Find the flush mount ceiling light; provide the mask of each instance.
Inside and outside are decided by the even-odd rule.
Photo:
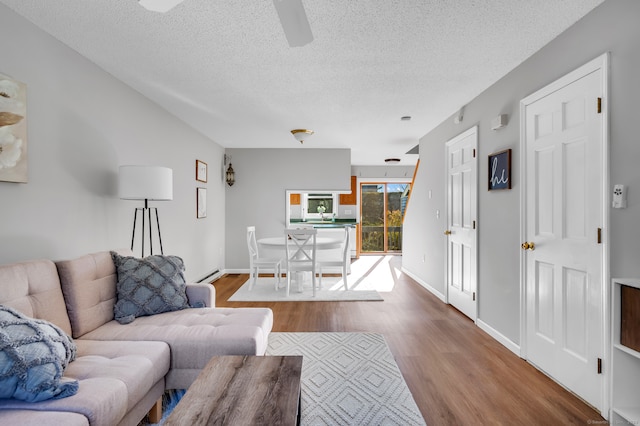
[[[392,164],[399,163],[401,160],[398,158],[388,158],[384,160],[386,162],[384,163]]]
[[[291,130],[291,132],[297,141],[298,140],[302,145],[303,141],[314,134],[314,130],[302,129],[293,129],[295,130]]]
[[[138,0],[140,5],[146,9],[152,11],[163,13],[165,13],[184,1],[185,0]]]

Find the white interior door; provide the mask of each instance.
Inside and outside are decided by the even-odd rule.
[[[602,408],[603,379],[598,372],[599,359],[604,357],[604,332],[603,251],[602,236],[604,203],[603,188],[604,169],[603,114],[598,111],[603,92],[603,70],[590,65],[577,71],[522,101],[523,113],[524,172],[523,259],[526,305],[526,358],[532,363],[595,407]]]
[[[447,237],[447,296],[448,302],[473,320],[476,321],[477,251],[477,233],[476,228],[477,206],[477,127],[474,127],[447,142],[446,147],[447,181],[447,229],[445,233]]]

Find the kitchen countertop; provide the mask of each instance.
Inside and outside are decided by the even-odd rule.
[[[311,220],[305,221],[298,219],[292,219],[289,224],[292,226],[299,224],[311,225],[315,228],[341,228],[347,226],[355,226],[357,223],[356,219],[335,219],[335,221],[329,220],[320,221],[316,220]]]

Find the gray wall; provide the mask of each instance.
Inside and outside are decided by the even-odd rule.
[[[236,176],[236,183],[226,191],[226,268],[230,271],[249,270],[249,261],[246,240],[246,227],[255,225],[257,238],[282,235],[284,229],[287,203],[285,194],[286,190],[307,190],[350,191],[350,149],[314,149],[300,147],[288,149],[229,149],[225,152],[230,156]]]
[[[134,207],[143,205],[139,202],[120,200],[117,196],[117,169],[121,164],[145,164],[171,167],[174,173],[174,201],[151,203],[159,207],[165,252],[183,256],[187,269],[187,278],[193,280],[224,264],[224,186],[217,171],[222,163],[223,149],[59,42],[4,6],[0,4],[0,72],[27,84],[29,184],[0,182],[0,264],[37,258],[67,259],[91,252],[129,246]],[[209,163],[212,172],[208,184],[209,218],[196,220],[195,158]]]
[[[640,277],[640,174],[637,169],[640,150],[636,127],[640,85],[637,81],[640,62],[640,2],[633,0],[608,0],[467,105],[462,123],[455,125],[451,117],[420,140],[421,163],[405,224],[403,267],[423,284],[431,287],[437,292],[444,293],[444,231],[446,224],[445,217],[436,218],[435,210],[445,210],[444,149],[446,141],[477,124],[479,128],[479,273],[478,289],[479,303],[478,319],[514,343],[520,344],[519,275],[519,200],[521,188],[518,169],[520,158],[519,133],[519,101],[525,97],[605,52],[610,52],[610,93],[609,98],[610,128],[611,182],[629,185],[628,209],[610,211],[610,227],[611,277]],[[513,148],[513,189],[509,191],[486,191],[487,154],[506,148]],[[491,131],[490,121],[499,114],[509,114],[508,126],[498,131]],[[428,190],[432,190],[432,199],[428,198]]]
[[[352,175],[356,176],[363,179],[379,179],[382,181],[393,178],[406,179],[410,182],[413,177],[415,166],[411,165],[410,166],[402,165],[388,166],[352,166],[351,171]]]

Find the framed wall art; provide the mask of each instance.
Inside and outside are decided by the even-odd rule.
[[[27,97],[25,84],[0,73],[0,181],[27,183],[27,142],[26,107]]]
[[[205,183],[207,182],[208,168],[207,163],[204,162],[200,160],[196,160],[196,180]]]
[[[488,190],[511,189],[511,148],[488,155]]]
[[[198,187],[196,195],[197,201],[197,218],[207,218],[207,197],[206,188]]]

